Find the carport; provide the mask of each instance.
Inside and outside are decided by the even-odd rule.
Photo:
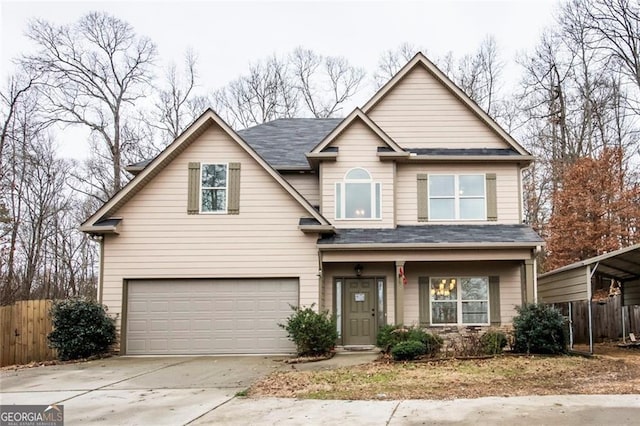
[[[538,302],[548,304],[568,303],[570,321],[572,317],[572,302],[588,300],[589,351],[593,354],[593,320],[591,304],[594,289],[593,282],[594,275],[615,280],[619,284],[623,308],[640,304],[640,243],[629,247],[571,264],[538,276]],[[570,327],[570,344],[573,349],[573,342],[572,327]],[[625,326],[623,321],[623,335]]]

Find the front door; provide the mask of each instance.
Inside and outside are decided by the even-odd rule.
[[[375,280],[372,278],[345,278],[344,303],[344,345],[370,345],[375,344],[376,310],[376,301]]]

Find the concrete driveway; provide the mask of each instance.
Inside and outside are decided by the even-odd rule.
[[[279,368],[284,368],[283,364],[267,357],[116,357],[82,363],[24,369],[15,371],[4,371],[0,373],[0,404],[64,404],[65,425],[95,423],[112,424],[169,425],[188,424],[232,399],[238,391],[244,390],[255,380]]]
[[[258,399],[235,397],[236,392],[247,388],[253,381],[275,370],[293,368],[270,357],[117,357],[92,362],[0,372],[0,404],[64,404],[66,424],[148,425],[343,425],[348,423],[358,425],[474,425],[483,424],[502,425],[525,424],[556,425],[636,425],[640,416],[640,395],[576,395],[499,398],[495,397],[463,400],[433,401],[423,400],[387,401],[329,401],[264,398]],[[324,362],[296,365],[296,370],[327,369],[370,362],[376,355],[343,355]]]

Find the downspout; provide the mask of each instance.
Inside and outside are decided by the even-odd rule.
[[[99,240],[99,264],[98,287],[98,302],[103,305],[103,297],[104,265],[104,236],[101,236]]]
[[[589,342],[590,354],[594,354],[593,347],[593,336],[592,313],[592,279],[599,265],[599,261],[592,270],[590,266],[588,266],[588,283],[587,287],[588,307],[589,329]]]
[[[538,303],[538,292],[537,271],[537,257],[538,255],[542,250],[541,246],[536,246],[534,253],[533,260],[533,277],[534,303]]]
[[[574,343],[573,329],[572,310],[572,301],[568,302],[569,325],[569,337],[570,349],[573,349]]]

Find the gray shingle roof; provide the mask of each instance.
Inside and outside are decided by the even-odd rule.
[[[408,244],[487,243],[535,243],[540,244],[544,241],[532,228],[526,225],[423,225],[419,226],[400,226],[390,229],[369,229],[357,228],[336,230],[336,234],[322,237],[317,243],[321,245],[362,244],[382,245],[387,244]]]
[[[280,167],[308,169],[310,167],[305,154],[309,152],[343,120],[334,118],[323,119],[309,118],[293,118],[291,119],[279,119],[242,130],[237,132],[250,146],[272,166],[276,169]]]

